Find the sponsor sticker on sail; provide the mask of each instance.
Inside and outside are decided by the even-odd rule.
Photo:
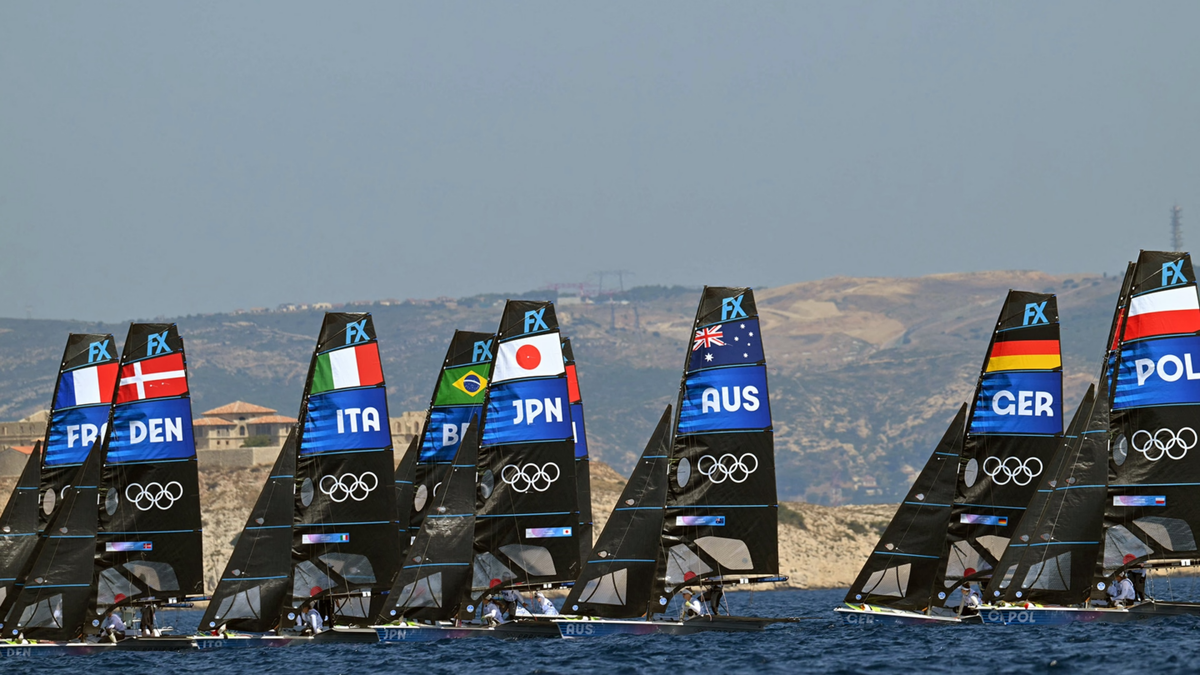
[[[383,383],[383,376],[376,342],[325,352],[317,357],[311,392],[315,394],[337,389],[378,385]]]
[[[498,347],[493,374],[493,382],[498,383],[520,378],[543,377],[550,377],[563,374],[565,369],[560,340],[555,332],[502,342]]]

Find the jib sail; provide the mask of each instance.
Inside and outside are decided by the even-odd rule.
[[[6,608],[15,597],[19,572],[23,570],[35,549],[38,532],[38,509],[42,441],[37,441],[34,446],[8,502],[0,518],[0,608]],[[0,622],[4,612],[0,611]]]
[[[579,511],[579,520],[576,531],[580,546],[581,560],[585,560],[592,547],[592,535],[593,529],[590,482],[590,468],[582,400],[573,350],[570,339],[564,339],[562,344],[566,373],[567,373],[575,451],[575,474],[577,489],[577,504]]]
[[[1017,528],[984,593],[989,602],[1031,602],[1073,606],[1087,600],[1100,542],[1107,480],[1108,410],[1106,393],[1093,385],[1085,395],[1071,423],[1060,450],[1055,473],[1039,480],[1039,488]]]
[[[474,544],[478,438],[477,417],[464,421],[464,431],[450,465],[441,472],[441,488],[425,505],[425,518],[405,558],[395,583],[388,596],[380,621],[389,622],[403,617],[430,620],[446,620],[456,616],[471,587]]]
[[[438,496],[471,420],[480,419],[491,373],[495,336],[485,332],[455,331],[445,357],[419,439],[419,453],[414,457],[408,477],[400,480],[410,481],[412,485],[405,504],[400,504],[399,508],[408,510],[408,516],[403,521],[405,530],[401,535],[401,557],[417,534],[428,511],[427,506]],[[409,460],[407,454],[401,465]]]
[[[1200,305],[1190,256],[1185,253],[1142,251],[1132,271],[1127,305],[1118,309],[1119,337],[1113,381],[1111,425],[1112,443],[1102,568],[1105,577],[1146,560],[1177,560],[1197,557],[1196,531],[1200,526],[1200,502],[1195,497],[1195,485],[1200,484],[1200,469],[1195,460],[1198,442],[1195,410],[1200,401]]]
[[[925,610],[934,604],[937,577],[945,544],[945,534],[948,529],[964,437],[968,406],[963,404],[917,478],[846,595],[845,602],[853,604],[873,604],[911,611]]]
[[[630,618],[644,615],[650,606],[660,546],[658,539],[661,533],[668,478],[667,471],[671,432],[671,406],[667,406],[596,543],[585,560],[584,570],[564,602],[564,611],[571,614],[615,618]]]
[[[294,426],[289,433],[240,535],[199,625],[201,630],[226,629],[254,632],[264,632],[277,626],[282,608],[291,591],[292,560],[291,555],[292,525],[297,445],[297,432]]]
[[[579,576],[580,550],[577,535],[578,515],[574,444],[567,378],[554,306],[550,302],[510,301],[506,305],[497,338],[494,367],[489,385],[478,463],[481,474],[476,513],[474,591],[477,595],[492,589],[567,582]]]
[[[96,544],[97,583],[94,609],[98,614],[118,604],[163,602],[203,593],[202,533],[197,464],[184,345],[174,324],[136,324],[132,324],[124,345],[108,433],[104,439],[104,470],[100,488],[99,525]]]
[[[742,579],[778,575],[777,506],[772,424],[763,344],[753,293],[749,288],[706,287],[696,315],[682,379],[669,467],[669,477],[657,578],[658,602],[663,606],[682,586],[726,579]]]
[[[287,620],[294,620],[295,610],[310,599],[332,597],[334,614],[345,623],[365,625],[379,610],[371,611],[371,597],[389,588],[398,568],[395,490],[385,479],[393,474],[394,464],[384,379],[373,323],[369,313],[327,313],[312,357],[298,423],[299,436],[294,498],[292,550],[292,583]]]
[[[972,405],[944,557],[943,591],[939,591],[939,598],[961,583],[990,576],[1059,445],[1063,429],[1061,356],[1056,298],[1052,295],[1010,290],[1006,298],[990,342]]]

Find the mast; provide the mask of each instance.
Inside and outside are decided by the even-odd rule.
[[[292,554],[292,584],[286,618],[294,621],[296,609],[311,599],[332,599],[334,619],[365,626],[378,612],[370,600],[389,588],[398,568],[395,489],[385,483],[394,470],[385,384],[372,319],[370,313],[326,313],[309,369],[298,422],[299,436],[294,484]]]
[[[1059,445],[1062,430],[1062,375],[1058,315],[1055,295],[1009,290],[994,330],[973,399],[943,561],[942,586],[937,598],[944,601],[951,590],[965,582],[988,578],[999,560]]]
[[[693,335],[682,375],[669,464],[669,477],[655,592],[659,609],[683,586],[706,582],[719,583],[778,575],[777,508],[773,437],[764,353],[753,293],[749,288],[705,287],[693,325]]]
[[[478,464],[481,475],[476,514],[473,598],[501,589],[557,585],[573,581],[580,572],[580,549],[576,528],[579,522],[578,491],[574,475],[575,454],[566,370],[554,307],[551,302],[507,301],[498,333],[495,364],[488,390]]]
[[[968,406],[963,404],[918,476],[846,595],[845,602],[853,604],[875,604],[908,611],[923,611],[935,604],[936,583],[950,517],[964,438]]]

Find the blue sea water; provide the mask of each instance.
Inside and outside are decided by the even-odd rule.
[[[759,633],[676,636],[627,636],[589,640],[500,640],[481,638],[422,644],[325,645],[275,649],[173,653],[114,653],[92,656],[15,659],[0,662],[0,672],[79,673],[87,672],[162,673],[331,675],[376,673],[469,674],[478,672],[533,673],[603,673],[611,675],[642,673],[825,673],[898,672],[971,673],[1195,672],[1200,670],[1200,617],[1178,617],[1122,624],[1080,624],[1056,627],[982,626],[843,626],[831,610],[840,603],[845,591],[778,591],[728,594],[734,613],[799,618],[793,622],[774,625]],[[159,617],[184,630],[193,627],[201,614],[195,610],[163,611]]]

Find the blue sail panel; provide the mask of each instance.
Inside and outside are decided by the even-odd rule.
[[[472,416],[478,416],[480,406],[457,406],[431,409],[427,429],[422,440],[419,457],[419,462],[452,462],[469,424]]]
[[[1128,343],[1122,346],[1113,406],[1114,410],[1159,405],[1200,404],[1200,337],[1189,336]]]
[[[52,414],[47,436],[45,462],[47,466],[74,465],[83,464],[92,443],[102,439],[104,430],[107,426],[110,408],[107,404],[57,411]]]
[[[113,407],[111,437],[106,458],[106,464],[195,458],[190,401],[186,398],[174,399],[154,399]]]
[[[1062,376],[1060,372],[1000,372],[983,374],[970,426],[970,433],[977,434],[1057,435],[1062,433]]]
[[[572,424],[572,429],[574,434],[575,456],[578,459],[583,459],[588,457],[587,440],[583,414],[583,407],[581,402],[570,405]]]
[[[572,429],[566,378],[549,379],[517,381],[491,385],[487,407],[487,423],[484,430],[483,444],[487,446],[501,444],[572,439]]]
[[[310,396],[308,400],[300,455],[338,451],[387,448],[391,442],[385,391],[382,386],[361,389],[337,390]]]
[[[683,434],[746,430],[763,430],[771,427],[771,419],[765,366],[752,366],[714,369],[687,375],[685,382],[685,391],[679,418],[678,433]]]

